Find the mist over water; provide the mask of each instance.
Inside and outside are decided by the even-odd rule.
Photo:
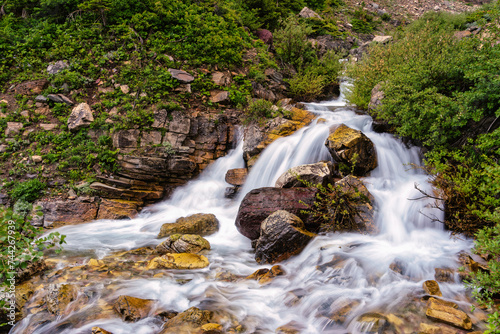
[[[357,114],[353,109],[346,106],[342,95],[338,100],[314,104],[307,104],[307,108],[327,121],[318,125],[316,121],[292,135],[275,141],[262,154],[250,173],[236,200],[224,199],[226,184],[224,177],[228,169],[244,167],[241,143],[225,157],[219,159],[205,170],[199,178],[176,190],[170,199],[144,210],[137,219],[115,221],[105,220],[79,225],[62,227],[57,231],[68,236],[65,249],[68,254],[83,253],[95,257],[103,257],[117,250],[128,250],[144,246],[154,246],[163,241],[156,238],[162,224],[175,221],[179,217],[197,213],[214,213],[222,225],[218,234],[206,237],[213,247],[208,256],[211,266],[201,270],[176,272],[175,278],[118,280],[113,296],[125,295],[158,300],[157,307],[181,312],[192,306],[208,309],[229,311],[246,329],[246,333],[274,333],[277,327],[294,320],[303,326],[302,333],[331,333],[362,332],[367,329],[355,320],[359,315],[372,311],[391,313],[398,311],[410,297],[420,295],[423,280],[434,279],[434,268],[457,268],[456,255],[459,251],[471,249],[472,241],[453,239],[433,217],[443,220],[442,213],[430,199],[420,199],[422,195],[415,186],[426,192],[431,192],[427,174],[411,165],[421,165],[419,148],[409,148],[391,135],[375,133],[371,128],[372,121],[369,116]],[[273,185],[280,175],[291,167],[331,159],[324,143],[328,136],[330,127],[342,123],[361,131],[373,141],[376,147],[379,166],[363,181],[375,199],[377,235],[363,235],[355,233],[336,233],[315,237],[302,253],[281,263],[286,273],[263,287],[254,281],[223,282],[214,279],[215,273],[228,271],[240,275],[249,275],[262,266],[255,263],[250,241],[238,233],[234,225],[240,201],[250,189]],[[66,328],[61,333],[89,333],[92,326],[100,326],[114,333],[158,333],[160,326],[152,317],[134,323],[124,323],[119,318],[95,321],[79,328]],[[440,283],[444,298],[454,299],[465,291],[461,284]],[[329,317],[347,305],[351,305],[351,309],[342,325],[333,322]],[[330,261],[334,255],[344,259],[343,265],[328,267],[322,271],[316,267]],[[394,261],[403,264],[403,275],[395,274],[389,267]],[[54,323],[38,329],[35,333],[53,333]],[[13,333],[23,333],[23,323],[13,329]]]

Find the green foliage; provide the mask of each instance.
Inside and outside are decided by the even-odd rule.
[[[242,23],[250,23],[250,25],[244,24],[255,30],[260,27],[272,30],[278,27],[279,22],[281,18],[289,16],[290,14],[299,12],[305,5],[304,0],[284,0],[278,2],[274,0],[241,0],[241,10],[253,14],[253,20],[247,18],[247,22]],[[322,2],[320,0],[316,2]]]
[[[306,71],[308,72],[298,74],[289,80],[290,88],[290,95],[295,99],[301,101],[311,101],[321,95],[325,86],[325,79],[322,75],[317,75],[311,71]]]
[[[351,21],[353,31],[360,33],[369,34],[376,28],[376,23],[372,15],[361,8],[354,11]]]
[[[272,102],[262,99],[258,99],[251,102],[248,107],[245,113],[243,121],[244,124],[249,124],[253,122],[262,124],[266,118],[270,118],[277,117],[280,113],[279,109],[274,106]]]
[[[18,183],[13,187],[9,193],[10,197],[14,200],[20,200],[28,202],[33,202],[39,198],[42,194],[42,192],[46,187],[45,183],[37,179],[33,179],[27,181]]]

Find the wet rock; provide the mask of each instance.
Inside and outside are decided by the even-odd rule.
[[[204,250],[210,250],[210,244],[207,240],[202,237],[198,235],[188,234],[183,235],[179,234],[175,234],[168,237],[168,238],[156,247],[156,252],[160,254],[171,253],[198,253]]]
[[[245,278],[248,279],[257,280],[260,284],[264,284],[268,283],[274,279],[275,277],[285,275],[285,271],[283,269],[280,265],[275,265],[270,269],[265,268],[263,269],[259,269],[250,275]]]
[[[191,333],[195,334],[199,328],[212,322],[213,315],[213,311],[203,310],[199,309],[195,307],[192,307],[187,310],[179,314],[165,323],[164,328],[159,334],[166,334]]]
[[[396,258],[390,265],[389,268],[394,272],[401,275],[404,275],[407,270],[407,264],[400,259]]]
[[[123,295],[114,302],[113,307],[115,311],[119,314],[124,321],[135,322],[147,317],[151,311],[152,307],[155,302],[154,300],[144,299]]]
[[[315,188],[276,188],[266,187],[252,190],[246,195],[241,204],[238,213],[235,224],[239,232],[248,238],[254,240],[259,238],[261,223],[271,214],[279,210],[285,210],[297,216],[307,223],[307,215],[300,212],[306,210],[308,205],[313,205],[317,191]]]
[[[219,229],[219,222],[215,215],[211,214],[203,214],[196,214],[186,217],[182,217],[177,219],[175,223],[167,223],[162,225],[158,238],[162,238],[174,234],[197,234],[203,236],[210,235],[216,233]]]
[[[239,168],[235,169],[232,169],[228,170],[225,176],[225,181],[230,184],[236,186],[240,186],[244,184],[246,180],[246,178],[248,174],[248,169],[246,168]]]
[[[46,301],[48,311],[56,315],[60,315],[64,313],[68,305],[76,299],[78,295],[78,291],[77,287],[71,284],[63,284],[59,285],[50,285],[48,294],[45,297],[45,303]]]
[[[441,282],[452,283],[454,282],[454,274],[453,270],[444,268],[435,268],[435,278],[437,282]]]
[[[305,229],[305,226],[301,219],[295,215],[283,210],[278,210],[265,219],[261,225],[260,236],[257,240],[255,246],[255,258],[258,263],[275,263],[285,260],[294,255],[298,254],[304,249],[307,244],[315,235]]]
[[[329,150],[334,160],[340,163],[345,163],[350,168],[354,167],[354,174],[362,177],[377,166],[377,157],[374,145],[361,131],[352,129],[343,124],[342,124],[332,131],[325,144]]]
[[[375,36],[372,41],[373,43],[386,44],[394,39],[393,38],[392,36]]]
[[[436,281],[432,280],[428,280],[423,283],[423,288],[426,293],[430,295],[438,296],[442,296],[439,285]]]
[[[23,124],[19,122],[7,122],[7,127],[5,131],[5,135],[7,138],[12,137],[20,133],[21,129],[23,128]]]
[[[98,214],[96,219],[133,219],[138,213],[138,208],[141,202],[122,200],[102,199],[99,208]]]
[[[44,227],[55,226],[66,224],[75,224],[87,222],[94,220],[97,216],[98,207],[97,203],[85,201],[84,199],[77,199],[79,200],[61,201],[55,201],[39,202],[42,207],[42,209],[44,216]]]
[[[90,185],[90,188],[100,193],[105,194],[106,197],[124,200],[138,201],[139,202],[143,200],[157,200],[163,198],[163,189],[161,186],[157,186],[151,185],[149,189],[133,189],[121,188],[114,186],[107,185],[99,182],[95,182]],[[134,213],[130,210],[130,214]]]
[[[174,78],[183,83],[191,83],[193,80],[194,82],[194,77],[186,71],[174,69],[169,68],[168,70],[172,76]]]
[[[76,131],[84,127],[89,127],[94,120],[92,112],[89,105],[86,103],[81,103],[75,107],[69,117],[67,123],[69,131]]]
[[[434,320],[446,323],[469,331],[472,327],[472,323],[468,315],[464,312],[450,306],[444,305],[438,302],[434,298],[430,298],[428,303],[428,307],[426,311],[426,316]]]
[[[27,282],[16,286],[15,293],[15,304],[16,310],[21,311],[26,303],[33,295],[35,290],[35,286],[30,282]]]
[[[63,70],[70,67],[67,61],[65,61],[61,60],[54,63],[49,64],[46,70],[47,70],[48,74],[52,74],[50,75],[56,74]]]
[[[306,328],[299,323],[295,321],[291,321],[291,322],[277,328],[275,333],[278,334],[299,334]]]
[[[16,284],[26,281],[35,276],[48,269],[46,262],[43,260],[42,260],[34,262],[30,261],[26,263],[26,268],[18,267],[16,270]]]
[[[208,260],[205,256],[196,254],[186,253],[170,253],[153,259],[147,264],[147,269],[187,269],[185,270],[194,269],[201,269],[206,267],[210,264]]]
[[[357,321],[358,321],[359,331],[363,333],[383,333],[385,328],[388,327],[388,323],[387,318],[383,315],[376,313],[367,313],[360,316]]]
[[[219,324],[215,323],[209,323],[200,327],[201,333],[206,334],[222,334],[223,332],[223,326]]]
[[[235,186],[236,187],[226,187],[224,194],[224,196],[225,198],[234,199],[236,196],[239,190],[239,187]]]
[[[379,83],[372,89],[371,94],[371,96],[370,101],[368,105],[368,110],[370,111],[374,111],[378,109],[380,107],[385,96],[385,94],[382,90],[382,84],[384,83]]]
[[[292,168],[280,176],[276,182],[275,187],[280,188],[303,187],[307,187],[299,179],[303,180],[311,184],[320,184],[325,186],[329,183],[333,182],[334,167],[331,162],[319,162],[314,164],[308,164],[295,167]]]
[[[328,317],[336,323],[341,324],[345,323],[351,311],[360,305],[360,302],[343,297],[337,299],[330,305],[328,305]]]
[[[210,101],[213,103],[217,103],[228,102],[229,100],[229,92],[227,91],[224,91],[220,92],[212,92],[211,94]]]
[[[112,334],[114,333],[105,330],[99,327],[92,327],[91,332],[91,334]]]
[[[47,86],[49,82],[45,79],[41,79],[39,80],[29,81],[18,84],[15,88],[15,94],[22,95],[36,95],[41,94],[41,93]]]
[[[304,7],[299,13],[299,17],[306,18],[311,18],[322,19],[321,16],[314,11],[308,8],[309,7]]]

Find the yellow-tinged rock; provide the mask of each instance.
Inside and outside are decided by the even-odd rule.
[[[429,318],[449,324],[461,328],[468,330],[472,329],[472,323],[470,318],[465,312],[443,304],[438,302],[434,298],[430,298],[426,314]]]
[[[210,332],[211,334],[222,333],[223,329],[223,326],[219,324],[215,323],[209,323],[202,326],[201,327],[201,331],[202,329],[203,333]]]
[[[207,267],[209,263],[208,259],[202,255],[187,253],[169,253],[159,257],[157,257],[151,260],[148,264],[147,269],[156,269],[160,268],[167,269],[199,269]]]
[[[442,332],[440,327],[438,326],[422,323],[420,325],[420,333],[427,334],[441,334]]]
[[[15,292],[15,301],[16,309],[18,310],[22,310],[27,301],[33,296],[35,288],[33,284],[29,282],[20,285],[16,287]]]
[[[315,117],[315,115],[309,111],[293,107],[291,111],[291,118],[293,121],[297,121],[301,123],[304,123],[304,125],[308,125]]]
[[[99,268],[105,266],[105,265],[104,261],[95,259],[90,259],[87,264],[87,266],[94,268]]]
[[[402,326],[404,325],[404,321],[400,318],[393,314],[387,314],[386,317],[389,323],[396,327]]]
[[[439,285],[436,281],[432,280],[428,280],[423,283],[423,288],[426,293],[430,295],[441,296],[442,296]]]
[[[95,334],[112,334],[112,333],[103,329],[99,327],[92,327],[92,332],[90,333]]]
[[[115,302],[113,306],[114,310],[121,316],[124,321],[130,321],[135,322],[148,316],[155,301],[153,300],[143,299],[129,296],[121,295]]]

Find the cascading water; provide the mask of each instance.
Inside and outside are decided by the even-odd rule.
[[[408,148],[388,134],[378,134],[371,130],[371,117],[357,114],[346,106],[342,96],[338,100],[317,104],[307,104],[308,109],[327,121],[320,124],[315,122],[292,135],[275,141],[264,151],[248,177],[239,197],[234,202],[224,198],[225,181],[224,176],[228,169],[243,167],[242,143],[227,156],[218,160],[196,180],[176,190],[171,199],[147,209],[135,219],[128,221],[98,221],[84,225],[68,226],[59,229],[59,233],[67,235],[65,251],[68,255],[80,254],[102,258],[114,251],[131,249],[158,244],[157,233],[163,223],[172,222],[179,217],[201,212],[215,214],[221,223],[221,230],[215,235],[207,237],[213,247],[208,256],[211,264],[207,269],[191,271],[174,271],[175,275],[153,278],[121,279],[92,283],[97,296],[89,302],[89,308],[98,303],[99,298],[113,299],[120,295],[157,300],[156,307],[180,312],[192,306],[213,310],[224,310],[232,314],[245,328],[245,333],[274,333],[278,327],[293,321],[301,325],[301,333],[337,333],[369,331],[369,325],[356,321],[359,315],[373,311],[389,313],[398,311],[408,304],[408,300],[422,295],[421,287],[424,280],[434,279],[434,268],[457,268],[456,255],[459,251],[471,249],[471,241],[454,239],[429,217],[443,218],[441,212],[429,199],[417,199],[423,196],[415,187],[431,192],[425,173],[410,166],[420,164],[418,148]],[[286,273],[263,286],[254,281],[243,280],[228,282],[215,279],[215,273],[229,272],[239,275],[248,275],[262,267],[255,263],[250,241],[237,232],[234,223],[241,199],[250,189],[266,186],[273,186],[278,177],[290,167],[329,159],[329,154],[324,144],[331,126],[342,123],[362,131],[375,143],[379,165],[364,181],[376,200],[376,220],[380,233],[376,235],[363,235],[355,233],[338,233],[318,236],[300,254],[281,263]],[[71,323],[66,317],[40,327],[33,333],[89,333],[92,326],[100,326],[115,334],[128,333],[158,333],[162,324],[152,317],[133,323],[127,323],[118,318],[97,320],[75,327],[61,323]],[[442,283],[443,297],[465,305],[461,283]],[[13,329],[11,333],[23,333],[31,320],[31,315]],[[342,259],[342,266],[320,266],[332,260],[333,255]],[[395,274],[389,267],[395,261],[403,265],[401,275]],[[342,319],[334,321],[332,315],[347,309]],[[71,317],[85,317],[84,309],[73,313]]]

